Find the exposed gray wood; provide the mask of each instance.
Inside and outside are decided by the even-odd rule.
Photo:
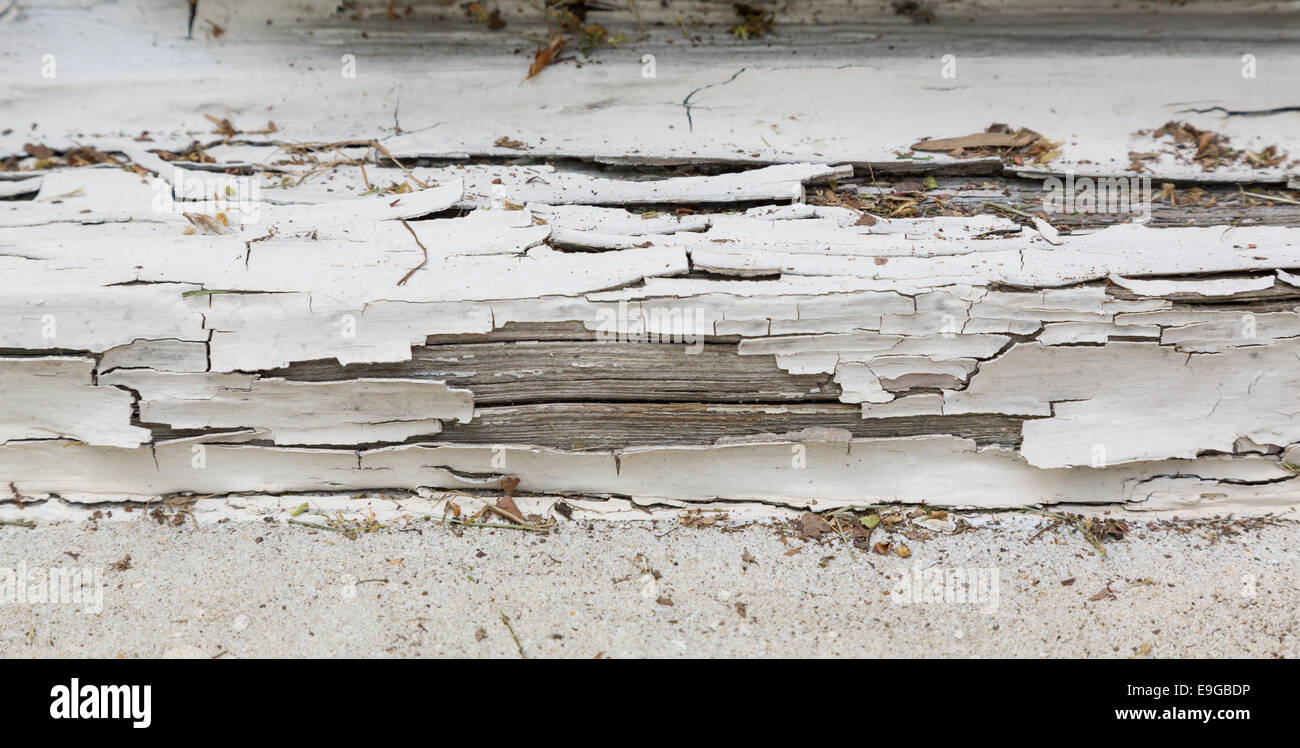
[[[471,390],[478,405],[560,402],[610,402],[751,403],[812,401],[836,402],[841,390],[825,375],[792,375],[779,368],[772,357],[741,357],[733,345],[692,345],[585,342],[522,341],[510,343],[453,344],[413,347],[411,361],[341,367],[332,361],[299,362],[279,371],[287,379],[301,381],[344,381],[362,377],[428,378]]]
[[[604,451],[661,445],[708,445],[727,439],[795,434],[806,429],[835,429],[857,438],[894,437],[954,434],[980,442],[1015,448],[1019,442],[1023,418],[997,415],[863,419],[858,406],[843,404],[756,406],[720,404],[554,403],[479,408],[468,424],[447,423],[436,440],[472,444],[529,444],[573,451]]]

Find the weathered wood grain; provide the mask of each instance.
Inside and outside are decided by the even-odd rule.
[[[692,345],[588,342],[521,341],[507,343],[451,344],[413,347],[410,361],[342,367],[331,361],[301,362],[281,370],[286,379],[300,381],[347,381],[362,377],[386,377],[435,380],[472,391],[477,405],[589,402],[733,403],[836,402],[840,391],[826,375],[794,375],[781,370],[772,357],[765,360],[740,356],[733,345]]]
[[[952,434],[981,443],[1013,447],[1018,446],[1023,418],[1012,416],[934,416],[864,419],[856,405],[836,403],[752,406],[724,404],[648,403],[558,403],[527,405],[480,407],[468,424],[446,424],[436,440],[463,444],[527,444],[573,451],[606,451],[665,445],[701,446],[739,439],[768,438],[824,430],[858,438],[881,438]]]

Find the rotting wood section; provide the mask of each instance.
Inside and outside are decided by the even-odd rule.
[[[1006,164],[936,159],[927,184],[899,157],[890,176],[853,164],[886,162],[887,131],[856,152],[841,137],[829,151],[854,157],[830,162],[804,159],[810,130],[783,150],[726,162],[714,118],[726,110],[702,105],[694,117],[705,141],[697,169],[683,148],[650,142],[642,160],[673,159],[676,167],[603,167],[627,144],[597,139],[597,153],[578,153],[571,143],[531,156],[505,155],[462,127],[445,141],[487,160],[467,165],[432,146],[435,131],[394,133],[384,153],[359,143],[306,147],[260,141],[209,143],[211,161],[174,171],[158,144],[107,136],[100,144],[123,164],[55,169],[0,182],[0,383],[0,480],[18,496],[92,502],[192,492],[201,494],[485,488],[517,475],[521,491],[697,501],[725,499],[819,506],[886,501],[985,506],[1062,502],[1262,510],[1297,504],[1300,425],[1294,401],[1300,375],[1300,221],[1282,188],[1285,167],[1210,175],[1220,185],[1178,186],[1141,226],[1128,215],[1090,214],[1047,223],[1027,217],[1042,189]],[[255,182],[259,199],[209,212],[180,198],[189,179],[236,196]],[[1150,165],[1156,182],[1206,175],[1168,159]],[[752,78],[790,81],[803,74],[760,65]],[[1253,198],[1235,183],[1258,177],[1269,195]],[[914,206],[910,215],[887,214],[885,199]],[[843,71],[820,71],[812,77],[834,84]]]
[[[116,168],[60,171],[58,201],[32,201],[59,216],[36,226],[21,218],[0,229],[0,260],[12,280],[1,343],[6,405],[0,467],[20,495],[96,499],[157,494],[481,487],[504,475],[518,475],[522,490],[697,499],[714,497],[821,505],[879,499],[998,506],[1050,501],[1269,507],[1288,504],[1295,479],[1285,454],[1300,438],[1289,396],[1300,382],[1300,325],[1292,272],[1300,268],[1300,233],[1289,227],[1152,229],[1126,224],[1056,236],[992,215],[863,221],[855,209],[797,202],[723,212],[639,216],[620,207],[486,206],[449,217],[426,217],[464,200],[460,181],[400,197],[356,197],[336,210],[303,209],[317,228],[282,205],[271,224],[298,229],[245,247],[252,230],[185,234],[185,217],[159,214],[139,222],[89,223],[81,206],[114,206],[141,178]],[[405,217],[430,252],[430,264],[401,286],[395,282],[421,258],[398,220]],[[800,167],[786,195],[844,169]],[[699,195],[689,178],[675,178],[675,189]],[[557,233],[581,253],[549,246]],[[130,254],[103,245],[108,233]]]

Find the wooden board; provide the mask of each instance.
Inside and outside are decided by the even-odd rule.
[[[895,17],[832,28],[808,20],[759,45],[673,44],[659,30],[579,64],[561,63],[522,83],[527,48],[423,3],[419,12],[446,25],[392,24],[364,3],[352,23],[331,4],[267,5],[268,26],[222,3],[204,1],[202,13],[228,20],[220,37],[180,39],[171,4],[137,2],[12,8],[0,17],[5,69],[54,54],[57,76],[14,75],[4,120],[28,124],[0,134],[0,347],[0,482],[18,496],[89,502],[194,494],[490,489],[515,476],[521,491],[671,501],[756,501],[818,508],[885,501],[988,507],[1059,503],[1268,512],[1300,503],[1295,461],[1300,445],[1300,215],[1286,186],[1300,152],[1294,96],[1295,30],[1268,14],[1227,17],[1210,34],[1173,15],[1134,73],[1125,21],[1027,20],[1015,2],[984,10],[1015,17],[997,58],[973,55],[995,26],[931,28]],[[1148,214],[1124,210],[1053,212],[1043,201],[1046,176],[1149,176]],[[953,154],[911,148],[918,140],[967,136],[1010,118],[1064,144],[1048,164],[1018,163],[1008,154]],[[1212,169],[1148,131],[1176,118],[1227,136],[1236,155]],[[1237,42],[1257,43],[1261,75],[1243,86]],[[959,75],[943,79],[931,50],[955,43]],[[65,163],[74,144],[108,156],[94,166]],[[725,33],[724,4],[700,2],[695,10]],[[1269,144],[1294,155],[1265,167],[1252,162]],[[196,141],[207,160],[168,161]],[[355,54],[357,78],[339,76],[340,55]],[[656,76],[642,78],[640,53],[656,55]],[[1070,28],[1099,46],[1070,48]],[[882,23],[900,48],[880,50]],[[133,43],[139,58],[104,52]]]

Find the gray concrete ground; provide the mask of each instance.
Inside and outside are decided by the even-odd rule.
[[[99,571],[104,582],[101,612],[95,600],[53,603],[19,600],[13,584],[0,589],[0,655],[7,657],[511,657],[680,657],[1293,657],[1300,653],[1296,630],[1300,599],[1300,526],[1292,522],[1250,527],[1179,523],[1134,525],[1127,538],[1107,543],[1103,558],[1073,529],[1057,528],[1035,536],[1049,520],[1032,514],[965,515],[976,527],[965,533],[908,539],[878,532],[871,539],[906,543],[911,558],[849,550],[838,538],[819,544],[790,535],[777,520],[733,528],[688,528],[672,522],[561,522],[551,536],[477,528],[454,531],[422,520],[355,538],[274,521],[235,521],[178,527],[147,521],[80,522],[33,529],[0,527],[0,586],[9,568],[41,581],[50,569]],[[943,571],[942,582],[915,574],[920,567]]]

